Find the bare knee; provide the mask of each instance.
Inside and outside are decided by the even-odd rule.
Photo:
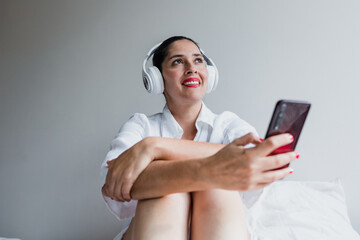
[[[194,204],[198,210],[209,211],[207,210],[215,211],[213,210],[218,210],[226,208],[231,208],[235,205],[240,206],[242,205],[241,197],[239,193],[236,191],[231,191],[219,189],[214,190],[197,192],[193,193],[193,198]]]
[[[159,218],[160,217],[168,217],[177,216],[181,215],[188,214],[189,209],[191,200],[190,199],[190,194],[186,193],[175,193],[177,194],[172,194],[158,198],[153,199],[139,200],[136,211],[136,215],[140,215],[149,214],[153,217]]]
[[[217,190],[198,192],[193,193],[193,207],[192,228],[191,235],[193,239],[205,239],[209,240],[216,239],[247,239],[249,237],[244,213],[241,198],[239,193],[235,191]]]
[[[160,198],[143,200],[138,201],[138,203],[135,216],[128,230],[130,237],[126,239],[186,239],[187,235],[190,209],[190,194],[186,193],[179,193],[165,196]]]

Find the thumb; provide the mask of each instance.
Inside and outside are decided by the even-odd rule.
[[[255,144],[255,145],[260,143],[262,141],[253,133],[251,132],[241,137],[234,140],[233,143],[238,146],[244,146],[251,143]]]

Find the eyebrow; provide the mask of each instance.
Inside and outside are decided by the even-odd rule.
[[[185,55],[178,54],[176,55],[174,55],[169,58],[169,60],[174,59],[172,58],[182,57]],[[202,54],[195,53],[197,54],[193,54],[191,55],[197,57],[200,56],[202,57]]]

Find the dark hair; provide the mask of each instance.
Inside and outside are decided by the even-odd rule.
[[[162,64],[166,57],[167,57],[169,49],[169,46],[174,42],[180,40],[188,40],[192,42],[200,49],[199,45],[193,40],[187,37],[183,36],[175,36],[171,37],[162,42],[160,46],[155,50],[152,61],[153,61],[153,66],[157,67],[160,71],[161,73],[162,71]]]

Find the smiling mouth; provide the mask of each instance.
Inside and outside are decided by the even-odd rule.
[[[193,87],[195,88],[200,87],[200,79],[196,78],[189,78],[185,80],[182,84],[184,86],[189,87]]]

